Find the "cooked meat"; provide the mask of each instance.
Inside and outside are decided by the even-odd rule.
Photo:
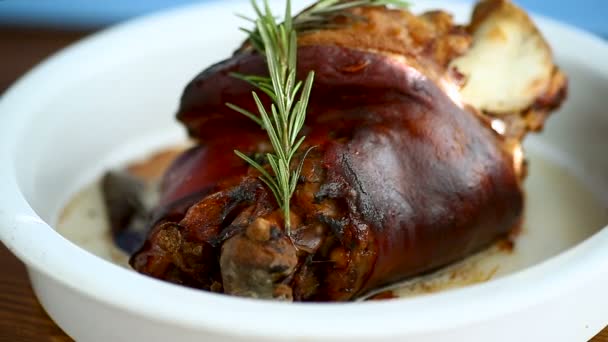
[[[265,132],[248,119],[224,106],[227,101],[255,112],[250,85],[230,76],[232,72],[265,75],[264,59],[246,44],[229,59],[207,69],[186,86],[178,116],[198,145],[181,156],[168,171],[163,180],[161,200],[150,223],[151,231],[141,249],[130,259],[133,267],[144,274],[197,288],[248,297],[306,301],[349,301],[374,289],[447,265],[509,235],[523,220],[523,195],[521,184],[524,172],[520,141],[528,130],[539,129],[550,110],[559,106],[565,94],[566,79],[552,61],[551,51],[526,14],[507,1],[490,0],[479,3],[470,26],[456,26],[447,13],[436,11],[416,16],[406,11],[381,8],[356,8],[354,13],[368,20],[351,22],[349,17],[337,18],[341,27],[305,33],[299,38],[298,71],[300,79],[310,70],[317,72],[304,131],[307,146],[315,146],[307,157],[291,205],[292,233],[287,235],[282,225],[283,219],[271,191],[258,179],[259,173],[232,153],[236,148],[264,164],[264,153],[270,149]],[[494,70],[485,60],[497,53],[500,63]],[[521,73],[506,71],[511,68],[526,69]],[[505,40],[494,41],[499,34]]]

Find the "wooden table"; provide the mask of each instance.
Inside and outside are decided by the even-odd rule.
[[[4,246],[0,244],[0,341],[20,342],[25,341],[45,341],[62,342],[71,340],[48,316],[38,303],[33,293],[23,264],[10,253]],[[22,74],[51,53],[91,32],[53,31],[38,29],[30,29],[0,28],[0,93]],[[608,342],[608,327],[595,337],[591,342]]]

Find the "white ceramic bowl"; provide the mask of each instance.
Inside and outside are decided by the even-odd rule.
[[[37,296],[52,318],[72,337],[81,341],[199,341],[284,340],[363,341],[398,340],[419,341],[585,341],[608,323],[608,229],[604,229],[575,247],[537,265],[498,280],[453,291],[402,300],[348,304],[289,304],[242,299],[198,291],[151,279],[112,264],[90,254],[57,234],[53,229],[60,207],[79,187],[95,178],[104,169],[184,137],[172,116],[183,86],[196,72],[228,55],[243,36],[235,29],[243,23],[232,15],[235,11],[249,12],[245,2],[223,2],[219,4],[201,5],[140,19],[95,35],[54,56],[28,74],[5,94],[0,105],[0,238],[26,264]],[[608,204],[608,152],[608,47],[605,42],[581,31],[539,17],[538,22],[554,49],[559,63],[571,77],[571,97],[562,112],[551,119],[542,140],[570,158],[570,165]],[[470,6],[447,1],[416,1],[415,10],[440,7],[453,11],[461,22],[467,20]],[[307,1],[296,1],[299,8]]]

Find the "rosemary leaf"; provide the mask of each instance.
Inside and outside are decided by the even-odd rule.
[[[242,108],[231,103],[226,103],[225,105],[234,110],[244,115],[263,127],[263,124],[260,118],[254,114]]]

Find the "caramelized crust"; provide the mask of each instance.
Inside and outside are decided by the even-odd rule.
[[[438,74],[443,73],[451,60],[467,51],[470,45],[471,37],[466,31],[465,27],[454,25],[451,14],[441,11],[433,11],[417,16],[407,11],[373,7],[355,9],[350,12],[355,16],[366,18],[347,25],[342,28],[331,30],[323,30],[302,34],[299,40],[299,46],[318,45],[334,45],[363,51],[367,51],[390,55],[399,55],[407,58],[409,63],[418,63],[427,67],[437,68]]]

